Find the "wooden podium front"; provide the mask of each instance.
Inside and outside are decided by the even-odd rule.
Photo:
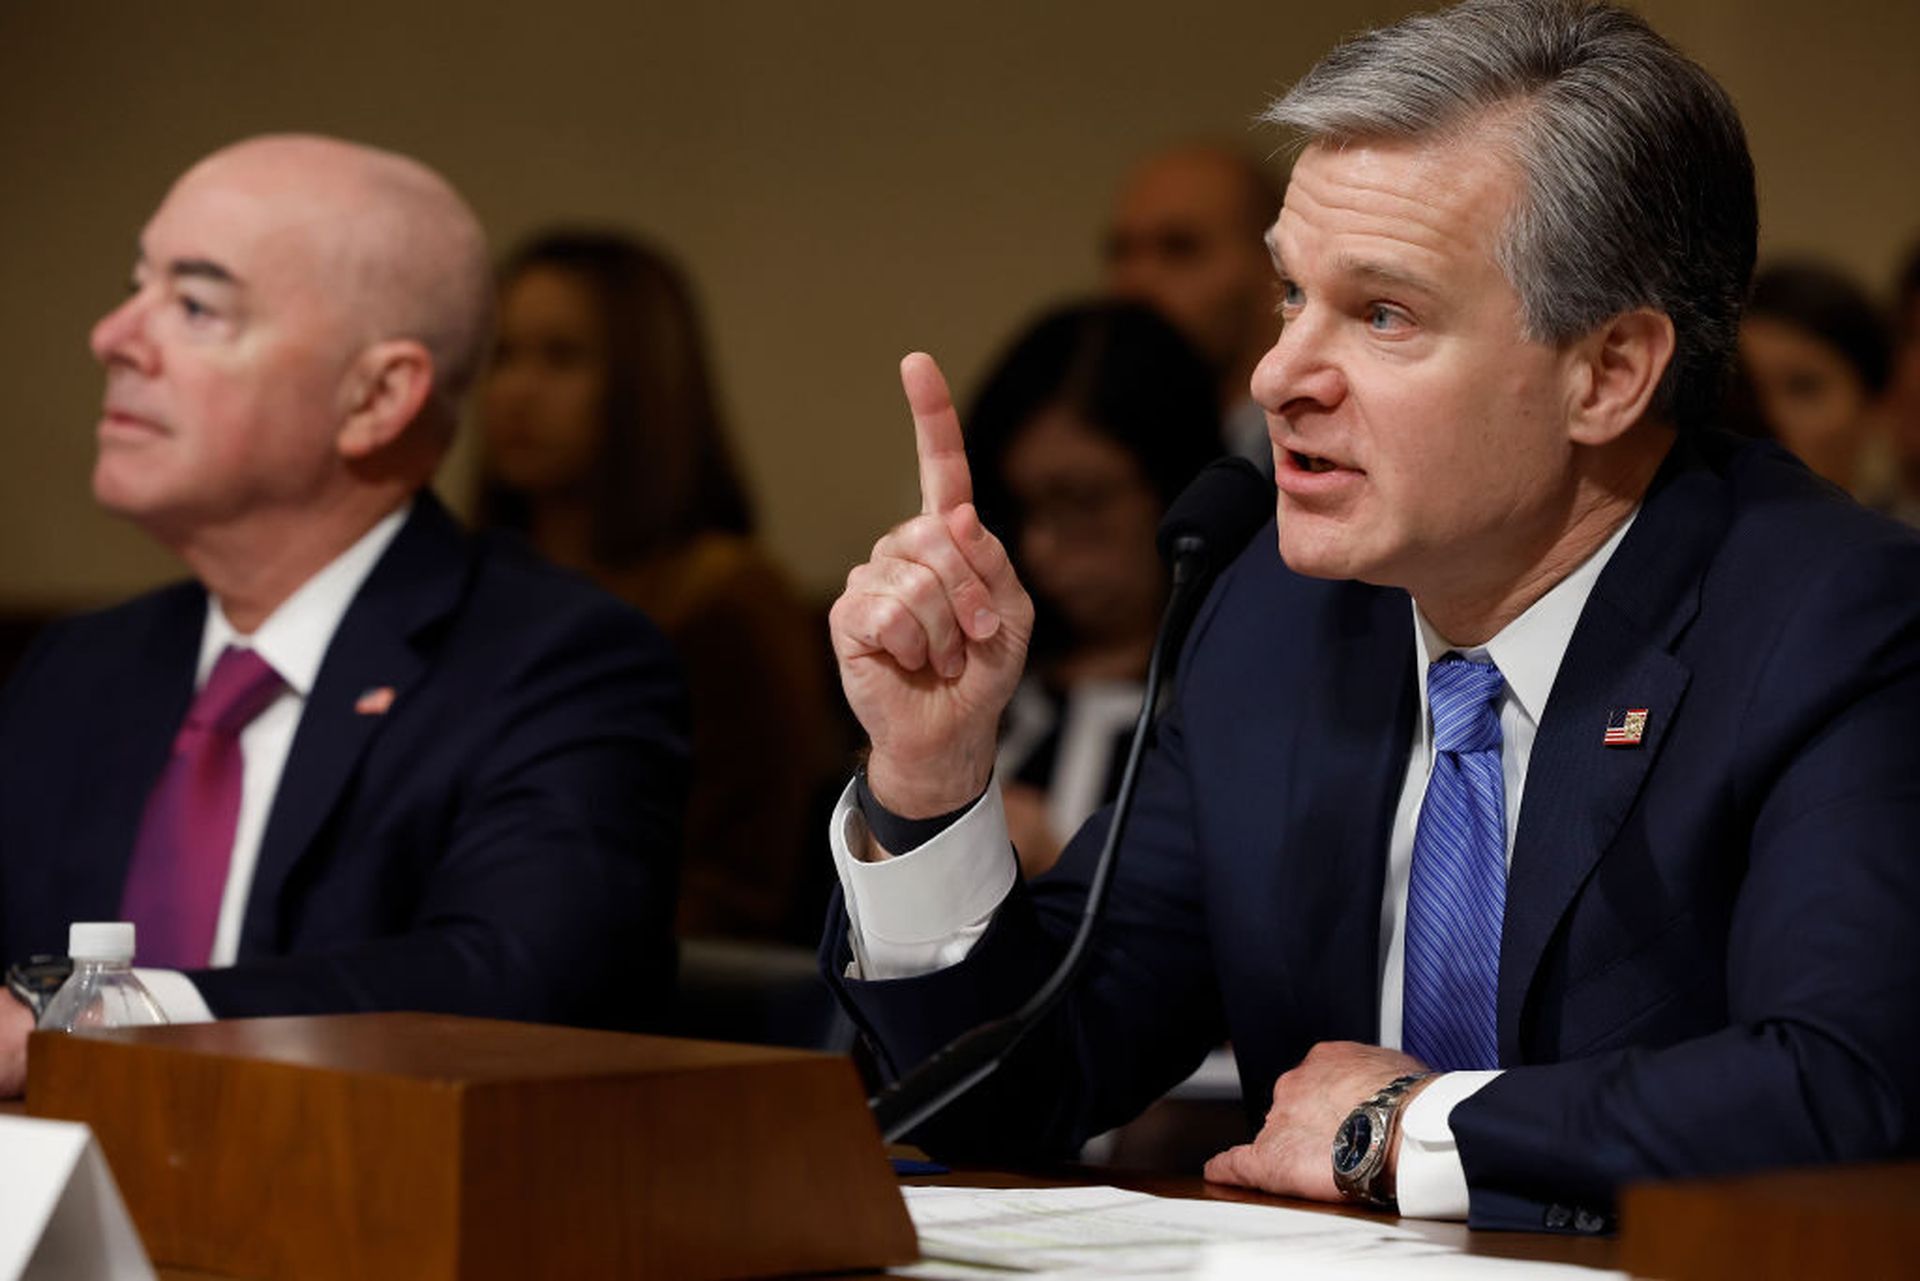
[[[1714,1179],[1640,1185],[1626,1189],[1621,1198],[1621,1265],[1636,1276],[1669,1281],[1797,1281],[1817,1277],[1895,1278],[1920,1276],[1920,1163],[1910,1163],[1784,1170]]]
[[[38,1116],[87,1122],[97,1137],[154,1262],[267,1281],[343,1278],[466,1281],[547,1276],[713,1278],[882,1267],[914,1260],[917,1241],[851,1063],[823,1054],[416,1014],[246,1020],[72,1035],[35,1033],[29,1053],[28,1111]]]

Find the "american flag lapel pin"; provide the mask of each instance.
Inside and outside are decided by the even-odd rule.
[[[1610,747],[1628,747],[1637,746],[1641,743],[1645,733],[1649,714],[1645,707],[1609,711],[1603,737],[1603,744]]]
[[[391,707],[395,699],[395,689],[391,686],[377,686],[369,688],[360,694],[353,705],[357,715],[374,716],[384,715]]]

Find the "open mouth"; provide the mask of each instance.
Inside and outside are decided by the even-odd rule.
[[[1339,469],[1339,465],[1325,458],[1290,450],[1289,454],[1295,466],[1304,471],[1311,473],[1329,472]]]

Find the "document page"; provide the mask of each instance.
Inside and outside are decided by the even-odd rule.
[[[991,1190],[944,1187],[908,1187],[903,1189],[921,1244],[923,1260],[894,1274],[938,1281],[1017,1275],[1020,1279],[1089,1277],[1234,1279],[1239,1278],[1457,1278],[1461,1281],[1531,1278],[1600,1281],[1624,1275],[1585,1268],[1470,1257],[1391,1224],[1272,1206],[1160,1197],[1109,1187]]]

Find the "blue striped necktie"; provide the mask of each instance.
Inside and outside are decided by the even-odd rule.
[[[1500,945],[1506,886],[1504,792],[1498,700],[1506,682],[1496,666],[1450,654],[1429,666],[1428,697],[1434,730],[1434,760],[1416,830],[1406,913],[1402,1040],[1405,1050],[1438,1071],[1498,1067],[1496,1008]]]

